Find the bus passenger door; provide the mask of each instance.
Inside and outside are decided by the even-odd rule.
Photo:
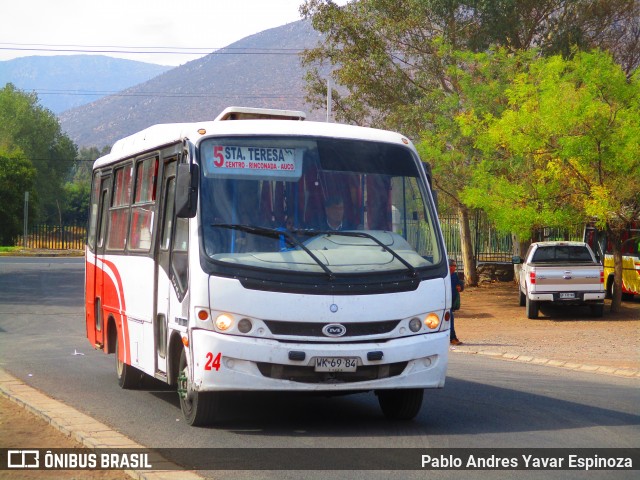
[[[106,246],[106,227],[110,200],[109,191],[111,175],[94,180],[100,182],[100,187],[97,193],[97,206],[94,219],[95,224],[89,227],[95,229],[95,242],[94,253],[88,262],[86,299],[87,303],[87,314],[88,318],[87,331],[89,339],[96,348],[102,348],[104,344],[104,323],[102,303],[104,291],[105,266],[103,262]]]
[[[156,372],[162,375],[166,374],[167,357],[168,328],[171,306],[170,252],[172,233],[175,220],[175,183],[177,162],[175,158],[165,163],[162,178],[162,209],[160,239],[157,263],[157,311],[154,321],[154,346],[156,366]]]

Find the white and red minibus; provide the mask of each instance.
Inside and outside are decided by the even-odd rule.
[[[426,170],[410,140],[398,133],[353,126],[305,121],[303,112],[232,108],[209,122],[157,125],[117,141],[109,154],[94,163],[86,262],[86,323],[88,340],[98,349],[115,354],[117,379],[122,388],[135,388],[146,374],[176,387],[184,417],[192,426],[213,423],[222,415],[220,398],[228,392],[265,391],[339,393],[374,391],[387,418],[413,419],[421,408],[424,389],[444,387],[448,357],[451,290],[445,250]]]

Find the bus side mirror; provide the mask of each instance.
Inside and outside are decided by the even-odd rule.
[[[522,262],[522,260],[520,256],[513,256],[512,258],[512,262],[514,265],[521,264]]]
[[[184,163],[178,165],[177,170],[175,204],[176,217],[180,218],[192,218],[196,216],[199,170],[198,165]]]

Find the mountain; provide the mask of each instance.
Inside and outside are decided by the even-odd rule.
[[[39,103],[56,114],[94,101],[107,95],[146,81],[168,70],[172,67],[114,58],[100,55],[63,55],[59,56],[31,56],[0,62],[0,87],[9,82],[25,92],[37,91]]]
[[[298,53],[303,49],[315,46],[322,37],[305,21],[298,21],[247,37],[211,54],[170,70],[148,81],[112,95],[63,113],[59,117],[63,131],[79,146],[94,146],[101,148],[106,145],[111,145],[118,139],[157,123],[190,122],[214,119],[228,105],[306,110],[309,118],[323,119],[323,112],[310,112],[304,101],[304,72],[300,64]]]

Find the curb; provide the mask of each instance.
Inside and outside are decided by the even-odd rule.
[[[504,352],[492,350],[482,350],[467,346],[457,346],[449,348],[451,352],[487,356],[497,359],[548,366],[552,367],[569,369],[579,371],[629,378],[640,378],[640,369],[631,369],[575,363],[566,361],[562,361],[517,354],[509,352]]]
[[[39,250],[31,249],[33,250],[26,249],[28,250],[23,250],[7,252],[0,252],[0,256],[7,257],[15,256],[16,257],[81,257],[85,254],[84,250]]]
[[[122,448],[138,450],[143,450],[147,448],[137,443],[125,436],[115,431],[106,425],[77,410],[51,398],[9,374],[0,367],[0,394],[44,420],[65,435],[80,443],[88,449],[101,449]],[[156,456],[159,461],[153,461],[154,465],[164,466],[164,469],[142,470],[122,470],[135,480],[203,480],[201,476],[192,471],[180,470],[180,466]]]

